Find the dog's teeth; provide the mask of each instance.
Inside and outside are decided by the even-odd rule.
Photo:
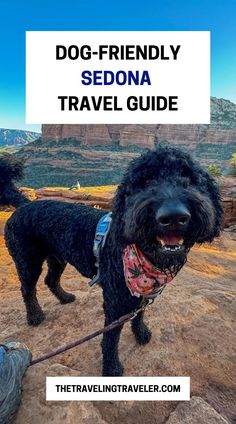
[[[164,245],[166,244],[162,245],[163,249],[163,250],[167,251],[171,251],[174,252],[180,249],[181,247],[181,245],[176,245],[170,246],[172,245]]]
[[[181,249],[182,245],[183,245],[184,241],[183,239],[180,240],[178,244],[174,245],[170,245],[166,244],[165,243],[163,240],[159,239],[159,240],[161,244],[161,246],[164,251],[175,252]]]

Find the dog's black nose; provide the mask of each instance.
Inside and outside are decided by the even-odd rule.
[[[181,204],[166,204],[161,207],[158,211],[156,217],[158,224],[163,228],[175,227],[182,228],[184,229],[190,221],[191,215],[189,211],[185,205]]]

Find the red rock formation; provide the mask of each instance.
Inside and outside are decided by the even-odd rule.
[[[107,125],[86,125],[86,130],[85,135],[82,139],[82,145],[94,146],[97,145],[111,145],[113,144],[113,140],[110,136]]]
[[[42,125],[42,137],[43,141],[52,140],[60,140],[72,137],[79,140],[85,145],[91,146],[98,145],[111,144],[119,141],[122,146],[126,146],[129,144],[145,147],[152,147],[156,141],[167,141],[178,144],[187,144],[193,147],[197,143],[229,143],[236,142],[236,105],[228,100],[211,97],[211,125],[121,125]]]
[[[232,142],[236,142],[236,128],[232,129],[223,129],[209,128],[207,132],[207,139],[209,143],[223,143],[227,144]]]
[[[42,125],[42,138],[44,141],[53,140],[58,141],[64,138],[65,138],[63,132],[63,126],[61,125]]]
[[[223,199],[224,215],[224,227],[228,227],[235,224],[236,222],[236,199],[234,198],[225,198]]]
[[[177,144],[187,144],[192,147],[199,143],[222,143],[226,144],[236,142],[236,128],[230,129],[223,129],[213,128],[208,125],[120,125],[76,125],[42,125],[42,141],[55,140],[57,141],[69,138],[75,138],[83,144],[87,146],[104,145],[111,145],[118,141],[121,146],[134,145],[141,147],[147,147],[152,148],[155,142],[168,141]]]
[[[61,125],[61,135],[62,139],[70,138],[74,138],[80,140],[84,138],[86,134],[86,125]],[[53,131],[53,129],[54,125],[50,125],[51,131]]]
[[[122,146],[135,145],[141,147],[147,147],[152,148],[154,147],[156,126],[154,125],[126,125],[120,132],[120,136],[119,138],[121,147]]]
[[[206,141],[207,137],[207,126],[201,125],[160,125],[156,133],[157,139],[159,141],[169,141],[176,144],[190,144],[194,145],[197,143]]]

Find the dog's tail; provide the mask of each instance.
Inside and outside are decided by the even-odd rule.
[[[23,176],[24,164],[15,157],[14,155],[6,153],[0,154],[0,205],[11,205],[17,208],[23,204],[29,202],[29,199],[20,192],[15,185],[16,182],[20,180]]]

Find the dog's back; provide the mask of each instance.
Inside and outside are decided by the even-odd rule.
[[[43,263],[46,259],[48,266],[48,271],[45,279],[45,283],[61,303],[69,303],[75,301],[75,296],[65,291],[60,284],[60,278],[68,262],[75,267],[80,273],[86,277],[91,278],[96,274],[95,259],[93,253],[93,244],[97,224],[100,218],[105,212],[88,206],[72,204],[64,202],[48,200],[28,203],[19,207],[13,214],[6,224],[5,231],[5,240],[9,251],[15,263],[21,284],[21,289],[24,301],[26,305],[28,323],[31,325],[37,325],[45,318],[42,310],[38,303],[36,295],[36,285],[42,270]]]
[[[101,217],[105,212],[91,207],[64,202],[49,200],[42,200],[31,202],[23,205],[16,210],[8,221],[5,228],[5,236],[6,244],[17,266],[17,262],[22,260],[24,254],[29,257],[27,263],[38,258],[38,261],[46,260],[49,255],[54,255],[64,261],[69,263],[79,269],[82,274],[88,277],[92,277],[95,271],[92,265],[94,264],[93,243],[97,223]]]

